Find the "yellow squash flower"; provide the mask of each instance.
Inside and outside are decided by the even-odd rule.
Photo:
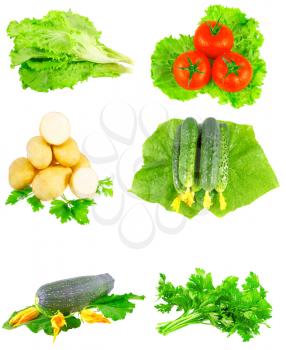
[[[53,329],[54,337],[53,341],[55,341],[56,338],[60,332],[62,327],[63,328],[66,324],[66,321],[64,315],[60,312],[56,313],[51,319],[51,324]]]
[[[102,314],[96,313],[95,311],[88,309],[83,309],[80,314],[82,320],[88,323],[111,323],[109,319],[105,318]]]
[[[10,326],[17,327],[29,321],[36,319],[39,315],[40,314],[36,307],[33,306],[26,309],[19,311],[16,315],[12,317],[9,321]]]

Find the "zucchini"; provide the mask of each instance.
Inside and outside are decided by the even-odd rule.
[[[221,210],[225,210],[227,205],[226,201],[223,195],[228,183],[229,161],[229,130],[227,124],[221,122],[219,126],[220,130],[220,159],[219,166],[218,179],[215,190],[219,193],[219,198],[220,208]]]
[[[85,307],[89,305],[91,301],[101,296],[106,295],[114,288],[114,279],[108,274],[100,274],[102,275],[77,277],[58,281],[46,284],[40,287],[36,293],[35,302],[36,307],[42,312],[48,314],[53,314],[59,311],[65,315],[68,315],[74,312],[79,312]]]
[[[193,187],[195,183],[196,160],[197,158],[197,148],[199,136],[199,128],[197,123],[195,119],[191,118],[188,118],[183,121],[181,128],[180,147],[179,162],[178,166],[179,178],[180,181],[186,189],[184,197],[184,201],[190,206],[192,206],[194,199],[194,192]]]
[[[200,171],[200,185],[205,192],[203,204],[205,208],[209,209],[212,204],[211,199],[210,192],[215,189],[218,181],[219,166],[220,156],[220,131],[218,122],[213,118],[207,118],[202,125],[201,142]]]

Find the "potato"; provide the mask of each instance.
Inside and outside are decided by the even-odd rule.
[[[35,168],[40,169],[45,169],[51,164],[53,156],[51,146],[47,143],[43,137],[39,136],[34,136],[36,137],[31,138],[28,143],[27,146],[27,155],[29,160]]]
[[[36,174],[36,169],[35,169],[27,158],[22,157],[17,159],[13,161],[9,168],[9,182],[12,188],[19,190],[24,188],[31,184]]]
[[[81,168],[90,167],[91,167],[90,161],[88,159],[85,155],[81,153],[79,161],[76,165],[72,167],[72,171],[74,172]]]
[[[43,116],[40,125],[40,133],[43,138],[50,144],[54,145],[58,145],[62,144],[67,141],[70,136],[70,131],[71,129],[69,121],[62,113],[55,112],[51,112]]]
[[[74,172],[72,176],[71,175],[70,185],[71,191],[79,198],[92,198],[96,195],[96,191],[98,186],[98,178],[95,172],[92,168],[84,167],[86,168],[81,168]]]
[[[32,189],[36,197],[43,201],[47,201],[55,199],[63,194],[69,182],[70,178],[72,172],[70,168],[66,168],[62,166],[52,166],[40,171],[35,177],[32,183]]]
[[[71,138],[69,138],[66,142],[61,145],[55,146],[53,146],[53,151],[54,157],[58,163],[59,162],[62,165],[68,167],[72,167],[76,165],[79,162],[81,153],[80,152],[76,142]]]

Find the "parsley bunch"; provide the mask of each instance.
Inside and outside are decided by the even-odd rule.
[[[94,200],[86,198],[82,199],[75,199],[69,200],[63,195],[60,199],[56,199],[51,202],[51,206],[49,212],[52,215],[54,215],[63,223],[73,220],[82,225],[88,224],[90,222],[88,216],[90,207],[96,204]],[[31,206],[33,211],[36,212],[44,208],[42,201],[37,198],[33,193],[32,189],[29,185],[27,188],[20,190],[13,190],[8,197],[6,201],[6,205],[14,205],[20,201],[25,200]],[[107,196],[113,196],[113,184],[112,179],[108,177],[99,181],[97,190],[97,194]]]
[[[175,287],[171,282],[167,282],[165,274],[161,274],[158,288],[159,298],[164,302],[155,306],[157,310],[163,313],[168,313],[174,308],[178,311],[183,312],[181,316],[173,321],[159,323],[157,327],[159,333],[165,335],[184,327],[193,324],[204,324],[211,325],[230,335],[237,333],[242,337],[243,341],[248,341],[255,336],[259,334],[260,325],[264,324],[271,316],[272,306],[266,301],[266,291],[260,284],[258,276],[251,272],[240,289],[238,285],[238,278],[233,276],[228,277],[219,285],[214,287],[211,274],[197,268],[195,273],[191,275],[185,287],[180,286]]]

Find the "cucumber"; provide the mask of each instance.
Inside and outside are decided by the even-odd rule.
[[[202,125],[201,142],[200,171],[200,185],[205,192],[204,200],[203,204],[205,208],[209,209],[212,204],[210,194],[211,191],[215,189],[218,181],[219,166],[220,158],[220,131],[218,122],[213,118],[207,118]]]
[[[220,208],[221,210],[225,210],[227,205],[224,197],[223,194],[226,188],[228,183],[229,161],[229,130],[227,124],[221,122],[219,126],[220,130],[220,160],[219,165],[218,180],[215,189],[219,194],[219,198]]]
[[[171,208],[178,212],[180,208],[180,204],[182,200],[183,193],[185,192],[185,189],[181,182],[179,178],[179,160],[180,156],[181,134],[181,130],[182,126],[180,125],[179,125],[176,130],[176,131],[173,143],[172,156],[172,168],[173,184],[178,194],[172,202],[171,204]]]
[[[195,119],[191,118],[188,118],[183,121],[181,128],[180,150],[179,161],[179,178],[181,183],[189,190],[194,184],[195,180],[195,172],[197,151],[197,147],[199,135],[199,128],[197,123]]]
[[[179,125],[176,130],[176,131],[173,143],[172,160],[172,165],[173,183],[175,188],[178,193],[181,193],[185,191],[185,189],[180,180],[179,175],[179,160],[180,156],[181,136],[181,131],[182,127],[183,126]]]
[[[72,313],[81,311],[84,307],[88,306],[91,301],[101,296],[106,295],[114,288],[114,279],[108,274],[100,274],[102,275],[77,277],[58,281],[46,284],[40,287],[36,293],[35,302],[36,307],[45,313],[51,314],[61,311],[64,315],[68,315]]]
[[[196,160],[197,158],[197,147],[199,135],[199,128],[197,123],[195,119],[191,118],[188,118],[183,121],[181,128],[180,148],[179,163],[179,179],[180,181],[186,189],[182,199],[187,205],[191,207],[194,202],[194,191],[193,187],[195,183]]]

